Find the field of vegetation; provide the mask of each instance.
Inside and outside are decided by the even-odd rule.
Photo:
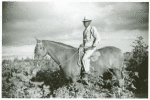
[[[119,88],[117,84],[119,84],[118,83],[112,75],[108,72],[104,73],[104,75],[97,77],[95,77],[89,76],[89,81],[90,85],[86,85],[79,79],[76,85],[73,84],[68,82],[64,79],[63,75],[59,69],[58,65],[51,59],[45,59],[41,61],[36,61],[32,59],[28,59],[30,58],[20,60],[16,58],[13,61],[9,60],[3,60],[2,63],[2,98],[134,98],[139,97],[135,95],[145,93],[144,97],[141,98],[148,98],[148,46],[143,43],[143,38],[139,37],[134,43],[133,47],[133,51],[129,53],[125,53],[125,67],[123,72],[124,76],[125,84],[125,89]],[[132,56],[128,56],[131,55],[132,53]]]

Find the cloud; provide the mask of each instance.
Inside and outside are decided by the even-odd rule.
[[[52,11],[54,10],[50,10],[54,8],[53,7],[52,3],[46,2],[3,2],[3,23],[10,22],[10,21],[14,21],[27,20],[31,21],[35,20],[34,21],[40,18],[46,17],[44,18],[52,17],[56,17],[52,15],[54,14],[50,14],[55,12]]]
[[[35,45],[25,45],[23,46],[6,46],[2,48],[3,57],[4,56],[10,56],[17,55],[15,56],[23,55],[21,56],[28,55],[33,56],[34,54],[34,49]]]
[[[3,7],[2,12],[2,45],[5,51],[10,51],[10,52],[2,52],[5,54],[11,54],[11,52],[15,54],[17,50],[21,49],[25,49],[28,47],[22,47],[25,45],[33,46],[36,42],[34,36],[40,39],[44,39],[51,40],[61,42],[77,47],[82,43],[82,35],[84,28],[82,21],[85,15],[86,16],[93,20],[92,21],[91,25],[96,27],[102,39],[101,46],[111,45],[126,49],[122,44],[129,46],[132,42],[132,40],[127,41],[129,37],[133,38],[142,34],[148,44],[148,21],[149,3],[143,3],[137,2],[139,3],[131,2],[122,3],[106,2],[65,2],[61,3],[57,2],[3,2],[2,7]],[[119,44],[114,41],[116,37],[120,44]],[[10,48],[15,46],[20,46],[16,49]],[[126,41],[121,43],[121,38]],[[24,52],[23,50],[18,52]],[[33,48],[28,50],[35,49]]]
[[[6,3],[2,4],[6,6],[5,8],[4,6],[3,12],[7,11],[5,12],[3,16],[4,21],[3,22],[3,45],[13,45],[11,44],[18,45],[15,43],[20,42],[20,41],[22,37],[25,38],[33,38],[34,36],[42,38],[45,37],[49,36],[52,37],[56,35],[66,34],[71,34],[74,30],[78,30],[83,28],[83,26],[82,21],[84,16],[87,15],[91,16],[90,14],[94,14],[92,16],[96,16],[97,13],[95,12],[100,11],[96,8],[95,8],[94,4],[90,3],[47,3],[37,3],[31,2],[26,3],[22,2],[16,2],[14,3]],[[24,45],[25,43],[28,44],[27,41],[26,42],[24,38],[24,42],[20,44]],[[16,37],[21,37],[19,38]]]
[[[111,31],[111,29],[116,31],[121,30],[134,30],[138,29],[143,30],[148,30],[148,8],[149,10],[148,6],[144,6],[146,5],[144,4],[148,5],[146,4],[148,3],[141,4],[143,3],[115,3],[115,7],[113,4],[111,8],[112,8],[109,12],[109,14],[108,12],[106,17],[105,15],[105,19],[107,23],[108,21],[107,27],[111,28],[110,29]]]

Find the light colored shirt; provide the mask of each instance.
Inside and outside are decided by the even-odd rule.
[[[99,33],[98,33],[96,28],[93,26],[88,26],[83,32],[83,44],[85,48],[87,48],[93,46],[97,46],[97,45],[100,41],[101,40],[100,37]]]

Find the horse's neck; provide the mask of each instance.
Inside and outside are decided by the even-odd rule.
[[[75,48],[70,48],[72,47],[68,48],[70,47],[60,46],[61,45],[53,42],[48,41],[50,42],[45,42],[47,43],[43,42],[45,47],[46,47],[46,48],[48,52],[48,53],[57,64],[60,64],[66,60],[70,58],[67,58],[71,56],[78,50]]]

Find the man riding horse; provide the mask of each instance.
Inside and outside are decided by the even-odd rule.
[[[90,74],[90,60],[89,58],[92,54],[97,49],[97,45],[100,41],[100,37],[99,33],[98,33],[96,28],[94,26],[90,26],[92,20],[90,20],[85,17],[83,21],[84,27],[85,25],[85,30],[83,32],[83,44],[80,45],[79,49],[83,49],[84,53],[82,60],[83,68],[84,66],[85,71],[83,72],[84,74],[83,80],[87,80],[88,76],[87,78],[87,75]]]
[[[119,82],[118,86],[122,87],[124,86],[124,82],[122,72],[123,71],[124,57],[122,52],[121,49],[111,46],[107,46],[96,50],[96,47],[99,41],[100,41],[100,37],[95,27],[90,26],[91,20],[89,20],[86,18],[85,17],[83,21],[85,28],[85,29],[83,33],[83,44],[81,45],[80,46],[79,50],[76,48],[62,43],[49,40],[40,40],[36,39],[37,43],[36,43],[34,55],[34,59],[40,60],[44,58],[47,54],[50,55],[53,60],[57,63],[65,78],[66,79],[71,81],[74,83],[76,83],[78,78],[81,74],[82,67],[79,66],[80,62],[79,63],[80,56],[78,55],[78,51],[84,50],[84,53],[82,61],[84,66],[85,70],[83,77],[83,81],[85,77],[85,79],[87,79],[87,75],[91,72],[93,77],[94,76],[99,76],[108,71],[111,69],[112,73],[117,79]],[[88,83],[88,80],[85,80],[86,83]],[[90,56],[91,61],[88,59]],[[91,70],[92,67],[93,70]],[[94,54],[95,56],[92,55]],[[91,64],[91,68],[90,67]]]

